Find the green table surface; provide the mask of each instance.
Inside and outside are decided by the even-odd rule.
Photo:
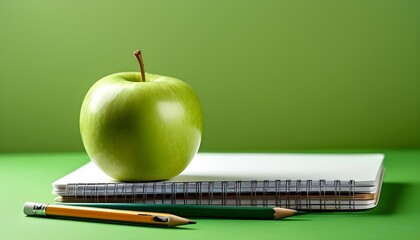
[[[312,213],[276,221],[269,220],[194,219],[199,223],[172,229],[74,221],[27,217],[22,212],[24,202],[29,201],[46,202],[50,203],[54,201],[51,184],[52,182],[87,162],[89,157],[84,153],[41,153],[31,154],[27,153],[5,154],[0,154],[0,174],[1,190],[0,201],[2,210],[0,215],[0,239],[150,239],[290,239],[420,239],[420,209],[417,205],[420,201],[420,150],[385,150],[376,152],[385,152],[385,163],[386,170],[384,183],[379,204],[375,209],[359,212]]]

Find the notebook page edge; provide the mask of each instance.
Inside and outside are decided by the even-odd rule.
[[[64,188],[67,184],[78,183],[113,183],[118,182],[104,174],[93,162],[92,162],[85,163],[86,164],[53,182],[53,188]],[[197,153],[198,158],[203,157],[207,157],[211,156],[216,157],[240,157],[244,156],[261,157],[272,156],[276,157],[299,156],[304,156],[308,158],[315,156],[318,157],[328,156],[329,157],[341,157],[351,155],[355,157],[366,156],[380,158],[380,165],[382,166],[383,159],[384,155],[382,154],[303,154],[263,153]],[[188,181],[188,179],[191,175],[186,178],[183,178],[185,173],[194,162],[193,160],[192,162],[180,176],[167,180],[168,182],[183,181]],[[377,181],[377,178],[367,181],[358,181],[358,187],[361,183],[363,186],[368,185],[372,185],[374,186]],[[352,179],[327,179],[330,180],[354,180]],[[302,180],[302,176],[296,177],[296,179]],[[238,180],[235,175],[233,179]],[[262,179],[265,180],[271,180],[269,179]],[[209,180],[215,180],[214,178]],[[314,180],[312,179],[306,179],[309,180]],[[275,178],[279,178],[278,176]]]

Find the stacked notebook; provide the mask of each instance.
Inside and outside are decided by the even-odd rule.
[[[98,203],[136,203],[159,204],[213,205],[224,206],[275,206],[308,211],[347,211],[369,209],[377,206],[384,173],[383,162],[384,154],[291,154],[229,153],[199,153],[185,170],[179,176],[165,181],[149,182],[117,182],[106,175],[92,162],[88,163],[80,168],[53,183],[53,193],[59,196],[55,200],[61,202]]]

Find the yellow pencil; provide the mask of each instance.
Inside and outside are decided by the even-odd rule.
[[[85,219],[104,221],[108,221],[125,223],[173,227],[188,224],[195,224],[196,222],[172,214],[151,212],[143,212],[127,210],[106,209],[102,208],[86,207],[63,205],[48,204],[42,203],[26,202],[24,205],[24,213],[29,216],[47,216],[53,217]]]

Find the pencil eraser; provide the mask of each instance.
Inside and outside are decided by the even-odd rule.
[[[37,203],[30,202],[26,202],[24,205],[23,211],[25,215],[34,215],[34,207],[36,204]]]

